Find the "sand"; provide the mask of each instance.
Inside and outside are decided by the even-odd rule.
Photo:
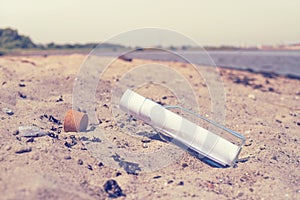
[[[104,157],[97,155],[97,151],[93,151],[88,144],[102,145],[103,141],[94,136],[95,130],[105,130],[105,137],[122,150],[138,153],[150,153],[171,144],[163,142],[153,134],[150,138],[143,136],[137,137],[137,130],[132,130],[130,135],[118,133],[125,126],[111,119],[112,106],[110,99],[110,91],[122,79],[122,74],[136,66],[153,62],[144,60],[134,60],[130,62],[116,60],[104,74],[97,87],[95,99],[91,100],[91,110],[95,110],[96,116],[90,116],[91,124],[87,133],[67,133],[63,131],[63,121],[65,113],[72,108],[73,86],[86,55],[74,54],[68,55],[34,56],[0,56],[0,189],[1,199],[106,199],[114,195],[119,199],[300,199],[300,152],[299,148],[300,108],[300,80],[265,74],[256,74],[228,69],[219,69],[224,85],[226,97],[226,115],[225,126],[245,135],[246,143],[240,155],[241,161],[235,167],[223,168],[215,168],[203,162],[196,157],[186,152],[168,165],[154,171],[140,171],[138,165],[131,165],[136,169],[116,168],[108,165]],[[157,63],[170,66],[179,72],[191,83],[191,87],[197,91],[202,114],[210,118],[210,96],[203,78],[195,76],[192,68],[187,64],[168,62]],[[138,89],[139,93],[163,104],[175,104],[179,101],[170,90],[149,84]],[[33,126],[39,127],[49,134],[45,136],[30,138],[21,137],[17,131],[19,126]],[[114,158],[117,165],[126,163],[116,155]],[[93,135],[93,140],[82,136]],[[163,81],[167,82],[172,77],[166,77]],[[209,67],[203,67],[203,70],[209,71]],[[113,192],[109,186],[115,187]],[[14,113],[6,112],[10,109]]]

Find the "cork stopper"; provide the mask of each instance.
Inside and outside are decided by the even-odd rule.
[[[82,132],[86,131],[88,124],[88,115],[84,113],[77,111],[73,110],[69,110],[66,114],[64,120],[64,131],[67,132]]]

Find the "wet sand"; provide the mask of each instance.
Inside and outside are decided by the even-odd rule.
[[[65,113],[72,108],[73,86],[78,72],[85,58],[84,54],[35,56],[0,56],[0,153],[0,191],[2,199],[104,199],[115,196],[121,199],[298,199],[300,195],[299,141],[300,115],[300,81],[270,74],[257,74],[229,69],[219,69],[224,85],[226,97],[226,126],[246,136],[246,143],[239,158],[246,158],[234,167],[228,168],[214,168],[186,152],[178,159],[166,166],[155,171],[145,172],[138,170],[129,171],[127,167],[114,168],[108,165],[87,147],[84,135],[92,134],[93,130],[86,133],[65,133],[62,125]],[[156,138],[132,137],[122,134],[115,134],[122,127],[109,117],[112,109],[109,93],[122,77],[122,74],[136,66],[153,62],[135,59],[131,62],[120,60],[115,61],[103,76],[103,80],[98,85],[93,109],[97,112],[93,124],[89,126],[89,130],[101,128],[106,131],[107,138],[120,149],[135,152],[148,152],[155,151],[167,144]],[[197,91],[202,114],[210,117],[210,97],[204,79],[194,75],[193,69],[187,64],[172,62],[156,62],[165,65],[170,66],[179,72],[190,82],[193,89]],[[176,104],[177,100],[171,92],[156,85],[147,85],[139,89],[140,93],[162,104]],[[17,131],[19,126],[39,126],[49,135],[31,138],[21,137]],[[124,162],[121,158],[115,157],[116,163]],[[95,139],[94,143],[100,146],[102,141]],[[203,67],[203,70],[209,71],[209,67]],[[6,111],[11,110],[13,114]]]

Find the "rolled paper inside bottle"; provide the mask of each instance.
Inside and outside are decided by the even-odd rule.
[[[201,127],[177,114],[150,100],[136,93],[131,90],[127,89],[123,95],[120,101],[119,105],[122,110],[130,114],[147,123],[160,131],[165,133],[202,155],[207,157],[220,164],[224,166],[229,165],[229,166],[233,165],[240,151],[240,147],[221,137]]]

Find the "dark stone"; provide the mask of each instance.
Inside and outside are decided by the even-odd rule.
[[[51,115],[49,117],[49,121],[59,125],[63,124],[60,122],[61,121],[57,119]]]
[[[18,135],[19,134],[19,130],[17,130],[12,134],[14,135]]]
[[[92,171],[93,170],[92,166],[88,164],[87,167],[88,169]]]
[[[261,84],[257,84],[259,85],[255,85],[254,84],[253,89],[259,89],[263,87]]]
[[[34,138],[33,137],[29,139],[25,142],[34,142]]]
[[[184,168],[185,168],[189,165],[187,163],[183,163],[182,166]]]
[[[181,180],[178,184],[179,186],[183,186],[184,184],[183,180],[182,182]]]
[[[63,159],[68,160],[72,159],[71,158],[71,156],[67,156]]]
[[[144,143],[150,143],[151,141],[151,139],[145,137],[143,138],[142,138],[141,142]]]
[[[159,176],[154,176],[153,179],[158,179],[162,177],[163,176],[157,175]]]
[[[101,162],[99,162],[98,166],[101,167],[105,165]]]
[[[112,180],[109,180],[105,183],[103,187],[104,187],[105,192],[108,193],[109,197],[111,198],[115,198],[123,196],[126,196],[123,192],[121,188],[115,180],[111,179]]]
[[[121,172],[117,172],[116,175],[117,178],[119,176],[123,174]]]
[[[83,165],[83,162],[80,158],[77,163],[80,165]]]
[[[268,91],[273,92],[275,91],[274,88],[270,87],[269,86]]]
[[[20,154],[27,153],[32,151],[31,147],[27,148],[23,148],[19,150],[15,151],[15,153]]]
[[[57,101],[56,99],[56,102],[62,102],[63,101],[63,97],[61,95],[60,97]]]
[[[27,97],[27,96],[20,92],[18,92],[19,97],[23,98],[24,99],[28,98]]]
[[[23,83],[19,83],[19,87],[25,87],[27,86]]]
[[[13,111],[9,109],[5,109],[5,113],[10,116],[14,115],[14,112]]]
[[[57,128],[53,126],[52,126],[50,130],[53,131],[57,131]]]
[[[160,101],[155,102],[159,104],[162,106],[166,105],[166,104]]]

